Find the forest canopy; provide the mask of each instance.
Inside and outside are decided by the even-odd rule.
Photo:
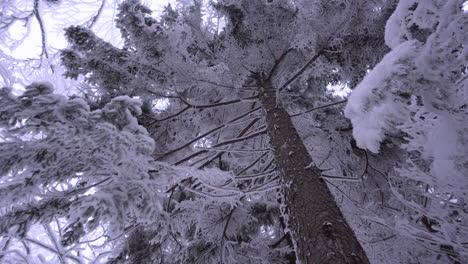
[[[0,3],[0,38],[3,48],[0,53],[0,74],[4,80],[0,92],[0,263],[327,263],[331,264],[384,263],[468,263],[468,196],[468,121],[467,36],[468,16],[464,0],[192,0],[178,0],[155,13],[141,0],[105,1],[89,4],[94,8],[83,22],[63,23],[67,47],[55,50],[46,17],[54,15],[54,8],[67,8],[73,13],[73,0],[25,0]],[[13,31],[20,22],[27,29],[38,25],[40,53],[35,59],[23,60],[10,54],[22,40],[13,40]],[[106,24],[114,24],[122,40],[119,44],[103,37],[98,31]],[[27,78],[27,72],[35,73],[34,82]],[[350,94],[336,93],[340,89],[348,89]]]

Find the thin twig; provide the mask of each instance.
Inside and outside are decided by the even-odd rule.
[[[198,136],[193,139],[182,145],[163,154],[159,159],[162,159],[182,149],[183,149],[197,141],[223,128],[224,128],[230,124],[235,122],[257,111],[261,109],[261,107],[258,107],[248,112],[238,116],[223,124],[217,127]],[[180,164],[180,161],[178,161],[177,164]],[[186,161],[186,158],[182,159]]]
[[[236,137],[237,138],[239,138],[243,136],[249,131],[252,126],[260,120],[260,118],[255,118],[246,126],[240,131]],[[217,158],[221,158],[221,156],[225,153],[224,151],[219,153],[212,159],[211,159],[207,162],[206,162],[199,167],[198,168],[198,169],[202,169],[210,163],[215,159]],[[218,143],[211,147],[216,148],[222,146],[222,144],[220,143]]]
[[[91,20],[87,22],[89,23],[88,28],[90,28],[90,29],[94,26],[102,12],[104,8],[105,4],[105,0],[102,0],[102,2],[95,16],[93,16]]]
[[[364,176],[364,175],[368,174],[369,162],[368,155],[366,150],[363,150],[365,154],[366,164],[363,172],[360,177],[362,180]]]
[[[65,193],[65,197],[71,196],[73,195],[82,193],[86,191],[103,183],[111,179],[111,177],[108,177],[94,184],[90,185],[89,186],[78,189],[76,189],[67,193]]]
[[[56,250],[58,257],[61,263],[61,264],[65,264],[65,261],[63,257],[63,254],[55,236],[50,228],[50,225],[45,223],[44,222],[43,227],[46,231],[48,236],[49,236],[50,240],[54,246]]]
[[[255,133],[250,134],[246,136],[238,138],[234,138],[217,144],[219,146],[231,144],[242,141],[259,136],[259,135],[263,135],[267,133],[267,132],[266,128]]]
[[[344,191],[339,188],[340,187],[336,185],[326,179],[322,179],[325,181],[329,184],[334,187],[345,197],[352,202],[353,202],[357,208],[359,203],[355,200],[348,196]]]
[[[252,167],[264,157],[269,153],[267,152],[265,153],[264,153],[260,156],[254,161],[246,167],[237,173],[236,172],[236,176],[239,176],[240,175]]]
[[[42,56],[44,56],[48,59],[49,59],[49,55],[47,49],[47,40],[45,27],[39,10],[39,0],[34,0],[34,4],[33,13],[35,16],[40,28],[41,34],[42,43],[41,62],[42,65]],[[53,73],[55,72],[53,65],[50,65],[50,67]]]
[[[361,179],[359,178],[344,177],[328,175],[323,175],[323,174],[319,177],[325,178],[341,180],[348,181],[361,181]]]
[[[58,252],[49,246],[41,242],[31,238],[24,238],[24,240],[30,242],[48,250],[56,254],[59,254],[59,252]],[[68,255],[64,255],[64,256],[77,262],[78,263],[82,263],[80,259],[72,255],[66,254]]]

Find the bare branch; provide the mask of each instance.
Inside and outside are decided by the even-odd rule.
[[[203,150],[192,154],[180,160],[173,164],[174,165],[178,165],[183,163],[184,162],[189,160],[194,157],[207,152],[210,150]],[[245,127],[243,129],[238,135],[237,138],[241,138],[244,134],[248,132],[248,130],[261,118],[256,118],[253,120]],[[225,153],[223,152],[216,154],[215,158],[211,159],[200,166],[198,169],[201,169],[211,162],[215,159],[221,156],[221,155]],[[172,191],[181,183],[177,184],[176,184],[166,191],[167,192],[174,192]],[[193,178],[191,177],[186,179],[185,179],[180,183],[188,182],[192,183]],[[224,145],[224,143],[219,143],[215,145],[214,146],[214,147],[218,147],[222,145]],[[233,181],[229,179],[228,183],[221,186],[222,187]],[[260,107],[254,109],[250,112],[256,111],[256,109],[260,109]],[[188,188],[193,191],[196,189]]]
[[[192,108],[199,109],[211,108],[216,107],[228,105],[238,103],[247,102],[250,100],[252,100],[258,98],[258,97],[256,94],[255,96],[247,97],[229,101],[216,103],[212,104],[204,105],[194,105],[184,101],[186,104]]]
[[[252,126],[260,120],[260,118],[254,118],[249,124],[243,128],[241,132],[235,137],[238,138],[239,138],[243,136],[249,131]],[[223,152],[219,153],[213,158],[198,167],[198,169],[202,169],[210,163],[217,158],[219,158],[226,152]],[[211,147],[216,148],[222,146],[220,143],[218,143]]]
[[[60,253],[51,247],[46,244],[43,243],[34,239],[30,238],[24,238],[24,240],[34,244],[50,251],[56,254],[60,254]],[[80,259],[72,255],[68,254],[64,255],[64,256],[70,259],[75,261],[76,262],[81,264],[82,263]]]
[[[289,48],[276,60],[267,77],[268,80],[272,78],[277,69],[283,60],[285,59],[289,52],[293,51],[293,49],[291,48]]]
[[[365,176],[364,175],[368,174],[369,165],[369,161],[368,157],[367,150],[363,150],[365,154],[366,164],[363,172],[360,177],[361,179]]]
[[[194,153],[180,160],[173,164],[174,165],[179,165],[197,156],[210,151],[220,151],[216,149],[217,147],[217,143],[210,148],[207,148]],[[237,137],[243,136],[251,126],[257,122],[260,118],[254,118],[238,135]],[[218,158],[227,151],[222,150],[222,152],[217,154],[216,155],[215,157],[211,159],[207,162],[201,165],[198,169],[200,169],[204,167],[211,162],[217,158]],[[193,166],[198,163],[208,158],[213,155],[209,155],[208,157],[204,157],[190,165]]]
[[[170,151],[163,154],[160,158],[161,159],[162,159],[173,153],[174,153],[189,146],[199,140],[225,127],[226,127],[227,123],[223,124],[210,130],[196,137],[182,145]]]
[[[148,114],[144,113],[142,113],[142,115],[151,119],[157,122],[160,122],[165,121],[178,116],[186,111],[192,107],[188,106],[187,106],[180,111],[172,115],[165,117],[161,119],[158,119]]]
[[[199,160],[195,161],[194,162],[189,165],[191,166],[195,166],[195,165],[204,161],[218,154],[215,152],[210,154],[209,154],[204,157],[200,158]],[[207,149],[206,151],[208,151]]]
[[[264,177],[271,174],[276,172],[276,169],[272,169],[272,170],[267,171],[255,174],[246,175],[242,176],[236,176],[235,179],[238,180],[250,180]]]
[[[88,28],[90,28],[90,29],[94,26],[101,14],[104,8],[106,0],[102,0],[101,4],[96,14],[97,15],[95,15],[87,22],[89,23]]]
[[[159,159],[162,159],[190,145],[204,137],[205,137],[229,125],[230,124],[235,122],[261,109],[261,107],[258,107],[248,112],[236,117],[225,123],[211,130],[206,132],[184,144],[170,151],[163,154]],[[174,164],[175,165],[180,164],[180,160]],[[185,161],[186,159],[187,158],[182,159]],[[204,152],[206,151],[202,151],[200,152]]]
[[[14,253],[18,255],[20,257],[25,261],[25,263],[29,264],[31,262],[29,262],[27,257],[23,255],[20,251],[16,249],[11,249],[13,250],[1,251],[0,252],[0,259],[4,257],[6,255],[10,253]]]
[[[198,167],[197,169],[202,169],[212,162],[216,159],[221,158],[221,156],[226,152],[222,151],[224,152],[221,152],[217,154],[212,158],[207,161]]]
[[[361,179],[360,178],[346,177],[337,176],[327,175],[323,175],[323,174],[319,177],[324,178],[335,179],[339,180],[350,181],[361,181]]]
[[[76,189],[66,193],[65,194],[64,196],[67,197],[74,195],[83,193],[90,189],[99,185],[106,182],[112,178],[110,177],[108,177],[98,182],[88,186],[78,189]]]
[[[347,99],[344,100],[329,104],[316,107],[313,108],[305,111],[303,112],[298,113],[290,115],[290,117],[295,117],[311,112],[316,110],[325,108],[340,104],[346,103],[347,101]]]
[[[23,17],[19,17],[15,15],[11,15],[11,17],[9,18],[7,18],[2,21],[0,21],[1,27],[0,25],[0,30],[5,30],[7,29],[17,21],[25,21],[25,24],[27,24],[29,20],[34,14],[33,12],[32,12],[27,15]]]
[[[40,28],[41,34],[42,43],[41,62],[42,64],[42,57],[45,56],[48,60],[49,56],[47,49],[47,40],[45,27],[39,10],[39,0],[34,0],[34,6],[33,13],[37,20]],[[55,72],[53,65],[50,66],[52,72]]]
[[[257,137],[257,136],[266,134],[267,132],[266,128],[255,133],[250,134],[246,136],[238,138],[234,138],[217,144],[219,146],[236,143],[237,142],[239,142],[250,139],[251,138]]]
[[[223,252],[224,246],[224,241],[225,239],[229,239],[227,236],[227,229],[231,219],[234,212],[237,208],[237,206],[236,206],[232,208],[226,218],[226,222],[224,226],[222,235],[221,240],[221,249]],[[221,263],[223,263],[223,253],[222,251],[221,254]],[[244,197],[246,196],[242,196],[240,199],[240,202]]]
[[[197,149],[210,151],[219,152],[234,152],[243,153],[248,152],[246,153],[257,152],[266,152],[272,150],[270,149],[265,148],[261,149],[253,149],[255,148],[247,149],[240,149],[242,148],[236,149],[223,148],[205,147],[207,148],[201,147],[196,147]]]
[[[324,50],[319,50],[316,55],[315,55],[295,74],[287,81],[281,86],[280,85],[279,91],[283,90],[286,87],[291,83],[297,79],[306,69],[316,61],[319,57],[325,53]]]
[[[186,157],[172,164],[173,165],[179,165],[195,157],[204,153],[208,152],[210,150],[203,150],[193,153]]]
[[[276,182],[279,180],[279,177],[274,177],[268,181],[254,187],[250,187],[248,188],[249,192],[253,192],[259,189],[260,188],[268,188],[278,186],[280,185],[276,184],[274,186],[268,186],[271,183]],[[266,187],[267,185],[268,187]]]
[[[236,172],[236,176],[240,175],[252,167],[264,157],[269,153],[267,152],[265,153],[264,153],[260,156],[254,161],[246,167],[237,173]]]
[[[360,203],[348,196],[344,191],[339,188],[340,187],[334,184],[328,180],[324,178],[323,180],[328,183],[328,184],[332,186],[337,190],[345,197],[350,201],[351,201],[357,208],[359,204]]]
[[[282,237],[282,238],[278,240],[278,241],[268,247],[275,249],[273,248],[277,248],[281,243],[283,241],[290,236],[289,232],[286,232]]]
[[[233,89],[237,89],[236,87],[222,84],[219,84],[215,82],[206,80],[197,79],[193,79],[194,81],[201,82],[209,84],[220,87],[221,88]],[[252,89],[256,87],[257,86],[242,86],[243,90],[250,90],[254,91],[257,89]]]

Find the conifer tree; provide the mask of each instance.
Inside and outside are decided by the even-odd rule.
[[[102,229],[112,252],[95,255],[95,262],[122,263],[350,263],[462,262],[466,255],[464,238],[463,189],[450,187],[463,181],[464,148],[455,149],[454,144],[464,145],[463,108],[465,57],[463,27],[467,20],[459,0],[429,5],[423,1],[326,1],[246,1],[222,0],[207,5],[200,1],[178,1],[177,7],[167,6],[159,20],[151,16],[151,11],[137,0],[127,0],[120,4],[116,22],[124,40],[123,48],[115,47],[97,37],[89,27],[73,26],[65,30],[70,46],[60,54],[68,78],[85,77],[83,98],[68,98],[53,94],[50,83],[32,83],[21,96],[14,96],[8,88],[1,89],[0,114],[4,137],[0,145],[2,209],[0,231],[7,240],[2,245],[6,251],[10,239],[32,242],[27,233],[35,222],[46,225],[55,219],[67,222],[54,251],[60,261],[83,262],[80,244],[94,237],[89,235]],[[345,84],[354,89],[345,112],[351,123],[344,117],[342,108],[346,102],[331,95],[326,86]],[[440,129],[448,123],[457,125],[450,131],[453,140],[438,141],[449,145],[443,150],[424,138],[440,136]],[[448,168],[451,173],[444,179],[440,170]],[[439,14],[436,18],[427,18],[428,14]],[[448,157],[447,150],[458,149]]]

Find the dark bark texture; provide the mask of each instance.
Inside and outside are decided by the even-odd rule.
[[[270,144],[273,149],[278,171],[283,185],[282,192],[285,210],[288,220],[287,224],[296,245],[296,256],[299,262],[309,264],[315,263],[319,264],[353,264],[370,263],[355,234],[346,221],[339,209],[333,196],[321,176],[320,170],[312,164],[312,159],[294,126],[289,115],[285,109],[277,105],[276,95],[270,81],[259,80],[261,92],[259,97],[266,114],[267,129],[270,140]]]

